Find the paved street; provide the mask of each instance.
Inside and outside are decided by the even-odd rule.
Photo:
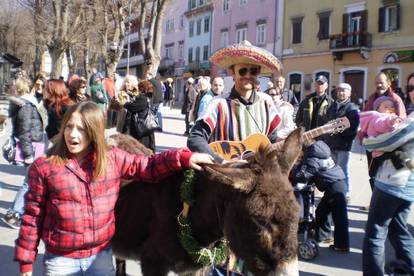
[[[367,212],[362,210],[360,206],[366,206],[369,202],[370,193],[365,155],[361,155],[361,149],[355,149],[356,152],[352,156],[351,166],[353,189],[349,206],[350,229],[351,235],[351,253],[346,255],[334,253],[326,248],[321,248],[319,256],[314,260],[310,262],[300,262],[301,275],[361,275],[362,243],[365,222],[367,218]],[[162,111],[164,115],[164,132],[156,134],[157,151],[161,151],[166,149],[184,146],[186,145],[186,137],[181,135],[184,131],[184,123],[183,118],[178,109],[170,110],[163,107]],[[24,178],[24,168],[8,165],[1,157],[0,164],[0,212],[3,216],[7,208],[11,207],[14,196]],[[18,265],[12,261],[14,241],[17,235],[17,231],[9,228],[4,224],[0,222],[0,275],[18,275]],[[44,251],[42,244],[39,249],[39,256],[36,263],[34,275],[41,275],[41,261]],[[129,275],[142,275],[138,272],[138,265],[130,261],[127,266]],[[412,227],[414,221],[414,214],[410,213],[409,222]],[[3,135],[0,139],[0,146],[4,143],[7,135]],[[391,255],[391,250],[387,250],[387,258]],[[383,207],[386,208],[386,202]]]

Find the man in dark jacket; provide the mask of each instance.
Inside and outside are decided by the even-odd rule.
[[[147,78],[151,83],[153,86],[153,94],[150,100],[151,100],[151,109],[156,116],[161,130],[162,130],[163,127],[162,122],[162,115],[159,109],[160,104],[163,102],[163,95],[162,86],[161,82],[157,79],[153,77],[152,73],[147,73]]]
[[[327,120],[333,120],[344,116],[350,121],[350,127],[344,131],[335,135],[328,135],[325,140],[332,152],[332,157],[336,164],[340,166],[344,172],[346,178],[347,190],[347,199],[349,199],[351,188],[349,168],[351,149],[353,141],[356,136],[359,124],[358,107],[351,102],[351,86],[347,83],[340,83],[336,89],[336,99],[328,109],[327,112]]]
[[[184,135],[188,135],[191,127],[190,121],[189,116],[190,118],[190,113],[193,108],[197,95],[197,93],[193,85],[194,81],[195,80],[192,77],[188,78],[184,88],[184,100],[181,112],[185,117],[185,123],[186,129],[184,133]]]
[[[328,81],[326,77],[320,74],[315,81],[315,92],[306,97],[300,104],[296,116],[295,121],[298,127],[302,126],[307,131],[316,128],[325,124],[326,120],[326,114],[328,107],[332,104],[333,100],[326,92],[328,87]]]
[[[331,152],[328,145],[322,141],[317,141],[306,149],[302,162],[293,169],[293,177],[294,183],[314,183],[320,191],[324,191],[324,195],[321,200],[316,210],[316,239],[319,241],[325,241],[330,239],[331,235],[331,230],[327,223],[329,214],[332,213],[332,217],[335,225],[334,232],[334,244],[329,247],[337,252],[349,252],[349,225],[347,213],[347,206],[345,196],[346,191],[345,176],[341,168],[335,163],[331,157]]]

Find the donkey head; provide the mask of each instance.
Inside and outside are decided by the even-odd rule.
[[[230,247],[236,255],[244,260],[249,270],[256,275],[266,275],[279,271],[282,265],[296,259],[297,245],[298,206],[293,193],[292,186],[287,178],[291,168],[302,150],[302,129],[297,129],[288,136],[281,151],[275,151],[269,146],[262,148],[247,162],[233,162],[222,165],[207,165],[205,169],[210,180],[226,188],[225,197],[226,206],[223,218],[223,231],[225,236],[229,241]]]

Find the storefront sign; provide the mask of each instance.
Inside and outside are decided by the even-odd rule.
[[[414,50],[400,50],[402,51],[398,51],[388,52],[384,57],[384,63],[399,63],[410,62],[414,62]]]

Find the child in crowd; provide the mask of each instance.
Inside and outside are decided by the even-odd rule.
[[[64,116],[61,129],[57,135],[56,142],[45,157],[38,158],[31,166],[28,173],[29,190],[26,195],[25,210],[15,248],[15,260],[19,262],[21,275],[31,275],[33,263],[36,257],[39,240],[43,240],[46,250],[44,258],[44,275],[75,275],[87,273],[91,275],[115,275],[110,242],[115,230],[114,208],[119,193],[120,179],[133,179],[137,181],[156,182],[186,167],[201,169],[200,164],[213,162],[211,156],[206,154],[192,153],[185,149],[173,150],[150,156],[130,154],[119,149],[108,147],[104,136],[105,122],[103,110],[95,103],[87,101],[71,106]]]
[[[316,141],[306,149],[302,161],[292,170],[293,179],[294,183],[314,183],[319,190],[325,192],[316,210],[316,239],[321,242],[327,241],[331,240],[331,230],[327,222],[329,214],[332,213],[333,222],[335,226],[334,231],[334,244],[329,247],[338,252],[345,253],[349,253],[349,225],[347,213],[346,192],[346,187],[345,176],[341,168],[335,164],[331,156],[331,152],[329,147],[324,141]]]
[[[391,132],[404,120],[395,114],[396,107],[393,99],[387,96],[383,96],[376,99],[373,105],[374,111],[367,111],[359,113],[360,119],[360,129],[358,136],[361,142],[366,138],[371,138],[376,137],[382,134]],[[383,153],[379,151],[373,151],[372,156],[373,158],[370,165],[370,172],[374,178],[376,173],[384,158],[391,158],[395,164],[400,160],[395,156],[390,156],[390,154],[383,155]]]

